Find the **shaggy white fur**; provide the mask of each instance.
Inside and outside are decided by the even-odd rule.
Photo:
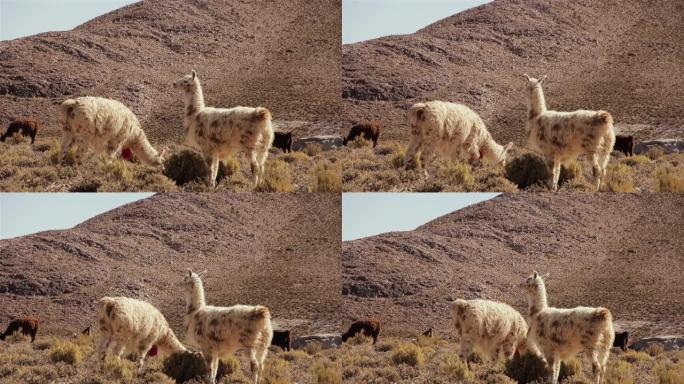
[[[219,307],[206,305],[203,285],[201,279],[205,272],[197,274],[188,269],[188,273],[183,280],[185,290],[186,306],[185,324],[186,328],[186,339],[189,344],[195,346],[201,350],[210,368],[210,382],[215,383],[220,358],[224,356],[231,356],[238,350],[245,350],[249,351],[251,371],[256,384],[263,370],[266,357],[273,335],[270,311],[264,306],[235,305],[228,307]]]
[[[254,187],[258,185],[260,176],[263,175],[266,159],[274,138],[271,113],[268,109],[261,107],[256,108],[239,106],[232,108],[220,108],[206,107],[199,78],[194,71],[173,83],[174,88],[181,89],[185,96],[184,125],[186,132],[186,144],[197,148],[203,152],[205,157],[211,161],[210,185],[215,186],[219,165],[219,161],[241,151],[245,153],[246,158],[250,161]]]
[[[118,360],[125,350],[136,353],[138,357],[139,369],[142,370],[145,358],[152,347],[156,345],[160,355],[166,355],[171,353],[185,351],[186,349],[178,340],[161,312],[149,303],[142,301],[125,297],[102,297],[97,304],[97,313],[101,337],[98,349],[99,356],[103,362],[110,348]]]
[[[526,127],[528,138],[528,148],[543,155],[552,174],[550,182],[553,191],[557,190],[561,164],[568,162],[585,153],[592,165],[596,191],[600,188],[601,180],[605,178],[606,170],[615,142],[615,135],[612,116],[606,111],[599,111],[579,110],[571,112],[562,112],[547,110],[544,96],[541,84],[545,81],[546,75],[539,80],[525,75],[527,79],[528,105],[528,115],[526,123]]]
[[[611,312],[606,308],[601,307],[595,308],[588,307],[560,308],[548,307],[545,285],[542,277],[536,271],[521,284],[528,297],[529,305],[528,326],[529,324],[528,340],[539,348],[552,371],[551,379],[553,384],[558,382],[561,361],[574,356],[579,352],[585,352],[586,356],[591,358],[593,371],[595,378],[595,383],[599,384],[606,371],[606,366],[614,339],[614,332]]]
[[[509,305],[498,302],[486,300],[467,300],[457,299],[451,305],[451,309],[456,332],[460,340],[460,357],[466,362],[474,348],[490,355],[495,362],[503,350],[506,358],[512,358],[517,350],[523,354],[526,350],[527,325],[521,314]]]
[[[74,144],[78,146],[78,158],[83,159],[89,146],[95,153],[104,153],[108,155],[110,161],[120,157],[123,148],[129,148],[142,161],[149,165],[162,166],[165,149],[158,152],[151,146],[134,113],[119,101],[97,97],[77,97],[79,98],[65,100],[60,107],[60,117],[63,124],[63,130],[60,161],[63,161],[67,153]]]
[[[430,102],[414,104],[409,111],[409,122],[411,129],[411,138],[405,157],[406,168],[410,167],[418,151],[421,151],[421,161],[427,176],[427,168],[435,151],[446,158],[466,160],[473,164],[483,160],[493,163],[505,164],[507,152],[514,146],[512,142],[502,146],[494,141],[479,115],[471,109],[464,105],[440,101],[430,101]]]

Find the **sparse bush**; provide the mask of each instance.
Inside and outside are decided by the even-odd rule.
[[[38,143],[33,145],[33,150],[37,152],[45,152],[51,149],[51,145],[47,143]]]
[[[387,352],[393,350],[396,346],[396,342],[388,341],[379,341],[375,346],[375,350],[379,352]]]
[[[97,192],[99,187],[100,188],[102,184],[100,180],[84,180],[80,182],[69,188],[69,192]]]
[[[391,164],[393,168],[400,168],[404,166],[404,160],[405,154],[404,150],[400,148],[395,152],[393,154],[390,160],[390,164]],[[420,168],[420,165],[415,162],[414,162],[412,166],[412,168]]]
[[[133,370],[131,370],[130,363],[124,359],[108,358],[105,362],[105,371],[114,378],[118,380],[129,380],[133,378]]]
[[[133,179],[133,174],[128,165],[126,160],[118,159],[111,161],[105,161],[100,164],[100,171],[104,173],[107,177],[111,176],[115,180],[122,182],[129,182]]]
[[[56,165],[60,163],[61,151],[61,145],[58,141],[54,140],[53,142],[52,149],[49,153],[49,159],[51,163]],[[67,153],[64,160],[63,164],[70,166],[73,166],[76,162],[76,152],[74,148],[71,148]],[[85,159],[81,159],[82,162]]]
[[[372,338],[361,333],[357,333],[351,338],[345,342],[351,345],[356,345],[371,344],[373,340]]]
[[[652,160],[656,160],[661,158],[664,156],[665,152],[663,148],[659,146],[653,146],[649,148],[650,149],[646,152],[646,156]]]
[[[372,145],[372,142],[361,136],[357,136],[353,141],[347,143],[347,147],[356,148],[360,148],[367,147]]]
[[[315,355],[320,352],[323,348],[323,344],[317,340],[307,343],[303,349],[306,353],[312,356]]]
[[[521,190],[536,185],[546,185],[550,177],[550,172],[544,160],[536,155],[528,153],[513,159],[505,165],[505,177],[516,184]]]
[[[313,180],[311,190],[313,192],[341,192],[342,188],[341,173],[341,167],[338,165],[331,164],[325,161],[316,164],[313,170]]]
[[[292,382],[290,374],[290,365],[287,361],[280,359],[267,359],[263,373],[263,378],[260,382],[267,384],[291,384]]]
[[[643,155],[634,155],[636,156],[632,156],[626,157],[620,160],[620,162],[632,167],[639,164],[647,164],[651,163],[651,160],[647,157]]]
[[[655,357],[663,353],[664,352],[664,348],[662,344],[658,343],[649,343],[645,349],[645,352],[649,355],[653,357]]]
[[[395,349],[391,355],[391,360],[395,365],[404,364],[415,367],[421,367],[424,363],[425,358],[423,353],[420,347],[414,344],[410,343],[402,343]]]
[[[626,193],[630,192],[634,192],[634,187],[633,172],[631,168],[624,164],[619,163],[615,164],[610,164],[607,169],[604,185],[605,190],[612,192],[622,192]]]
[[[667,166],[661,166],[654,171],[654,176],[656,188],[655,188],[657,192],[684,192],[684,167],[677,167],[675,168]]]
[[[466,362],[464,362],[459,359],[455,357],[451,356],[446,358],[441,367],[444,374],[450,379],[456,382],[461,383],[466,383],[474,381],[475,375],[469,368]]]
[[[634,384],[634,380],[633,376],[632,367],[628,362],[621,360],[616,360],[614,361],[609,361],[606,372],[604,383],[609,384]]]
[[[506,178],[492,173],[486,173],[486,174],[478,178],[477,185],[477,189],[482,192],[498,192],[511,193],[518,192],[519,190],[516,184],[515,184]]]
[[[658,380],[658,384],[679,384],[684,383],[684,361],[680,361],[675,362],[671,362],[667,361],[660,363],[655,367],[653,371]]]
[[[48,355],[51,361],[56,362],[64,362],[73,365],[77,364],[81,362],[83,358],[83,352],[79,346],[69,341],[59,341],[55,341],[48,351]]]
[[[175,182],[179,187],[193,181],[203,181],[208,179],[210,172],[210,166],[200,152],[192,149],[184,149],[174,153],[165,160],[163,174],[167,177]],[[239,172],[239,162],[235,159],[230,159],[225,162],[219,162],[219,167],[216,180],[217,184],[224,178]]]
[[[163,363],[162,370],[163,373],[173,379],[178,383],[183,383],[194,380],[201,380],[208,375],[209,369],[202,355],[198,353],[189,351],[172,353]],[[239,359],[233,356],[225,360],[220,360],[216,378],[218,380],[235,372],[239,371]]]
[[[318,384],[341,384],[341,367],[339,363],[333,363],[329,361],[321,361],[313,365],[310,370],[311,374],[314,378],[314,382]]]
[[[509,377],[520,383],[531,383],[537,381],[544,382],[550,373],[547,370],[546,365],[540,357],[532,354],[524,354],[522,355],[517,355],[507,362],[505,366],[505,374]]]
[[[442,170],[442,178],[445,183],[460,190],[469,191],[475,186],[475,178],[472,173],[469,164],[461,163],[448,162]]]
[[[270,160],[266,162],[263,180],[259,184],[259,190],[266,192],[290,192],[294,191],[294,186],[292,182],[292,178],[289,164],[281,160]]]
[[[323,149],[321,145],[317,143],[310,143],[305,146],[304,151],[308,156],[313,157],[317,155],[322,152]]]
[[[291,152],[282,154],[277,158],[288,163],[295,163],[297,162],[309,160],[309,156],[305,153],[301,151],[293,151]]]

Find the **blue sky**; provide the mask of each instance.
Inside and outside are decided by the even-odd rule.
[[[153,195],[153,193],[0,193],[0,239],[5,239],[51,229],[65,229],[73,227],[89,218],[125,204]]]
[[[342,198],[342,235],[343,241],[351,240],[387,232],[411,230],[435,218],[476,203],[496,197],[499,193],[343,193]]]
[[[137,1],[138,0],[0,0],[0,40],[8,40],[50,31],[60,31],[69,30],[91,19]]]
[[[412,33],[436,21],[440,20],[467,9],[489,2],[488,0],[342,0],[342,40],[343,44],[358,42],[388,35],[407,34]]]

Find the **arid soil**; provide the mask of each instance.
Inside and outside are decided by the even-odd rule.
[[[438,99],[464,103],[480,113],[495,138],[501,142],[514,141],[519,145],[524,143],[524,124],[526,109],[523,74],[534,76],[549,75],[544,87],[549,108],[558,110],[605,109],[613,114],[618,132],[634,134],[639,140],[649,138],[681,138],[684,133],[684,92],[681,85],[684,81],[684,29],[680,28],[684,7],[682,2],[625,0],[595,1],[498,0],[448,17],[409,35],[390,36],[343,46],[342,65],[345,133],[355,121],[372,118],[384,122],[385,128],[382,137],[408,141],[406,110],[415,102]]]
[[[684,195],[680,194],[506,194],[438,218],[412,231],[385,234],[342,243],[343,305],[345,323],[358,318],[375,317],[383,319],[388,334],[418,334],[432,326],[443,335],[452,334],[448,302],[457,298],[484,298],[507,302],[522,312],[526,310],[527,302],[524,294],[517,286],[535,269],[542,273],[550,273],[547,283],[549,304],[555,306],[606,306],[612,311],[618,328],[630,330],[635,336],[684,333],[684,285],[682,281],[684,258],[681,250],[684,245]]]
[[[295,335],[332,332],[340,330],[340,197],[336,194],[200,194],[185,193],[158,195],[106,212],[68,230],[51,231],[0,241],[0,324],[5,324],[12,316],[35,315],[42,319],[42,334],[72,334],[94,322],[94,303],[100,297],[121,295],[149,301],[160,309],[175,330],[181,334],[184,299],[179,283],[186,268],[207,271],[205,285],[207,302],[214,305],[263,304],[270,308],[277,327],[292,328]]]
[[[146,0],[106,14],[66,32],[50,32],[0,43],[0,126],[4,129],[14,116],[35,116],[46,125],[38,136],[56,136],[61,130],[56,113],[58,105],[66,98],[87,95],[107,97],[122,101],[133,110],[153,143],[181,141],[183,96],[171,87],[173,81],[195,68],[202,81],[207,105],[225,107],[240,105],[265,106],[273,112],[275,125],[292,131],[298,136],[320,133],[336,133],[340,108],[340,56],[341,6],[339,0],[270,2],[266,1],[224,1]]]

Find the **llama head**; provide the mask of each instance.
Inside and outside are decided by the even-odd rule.
[[[530,91],[534,90],[537,86],[541,86],[541,85],[547,77],[546,75],[542,76],[540,79],[532,78],[526,74],[523,75],[526,77],[527,81],[526,88],[527,86],[528,91]]]
[[[544,286],[544,278],[548,278],[549,274],[545,274],[544,276],[539,275],[537,271],[533,271],[533,274],[527,277],[524,282],[520,284],[520,288],[521,288],[529,295],[536,294],[539,288]]]
[[[510,142],[503,146],[501,151],[499,155],[499,163],[503,166],[507,165],[506,164],[506,160],[508,153],[513,147],[513,142]]]
[[[190,75],[186,75],[177,80],[173,83],[173,87],[177,89],[181,89],[185,92],[193,92],[198,87],[199,83],[199,79],[196,73],[193,69]]]
[[[183,284],[186,295],[189,299],[198,289],[201,289],[202,285],[202,279],[206,272],[206,270],[199,273],[194,273],[191,269],[187,269],[187,272],[183,280]]]

